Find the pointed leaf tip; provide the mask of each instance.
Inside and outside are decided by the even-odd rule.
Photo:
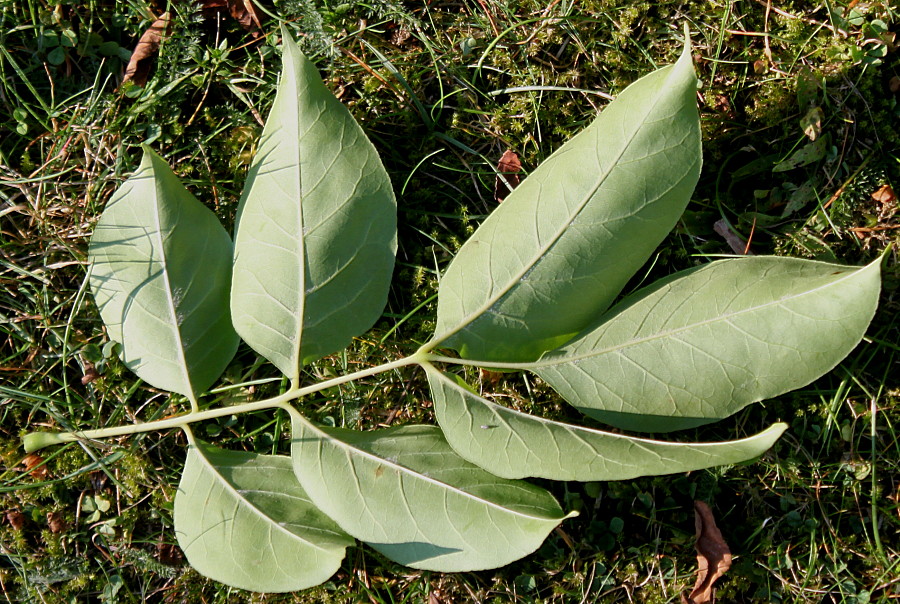
[[[684,44],[682,52],[681,57],[689,57],[692,50],[692,42],[691,38],[690,25],[686,20],[683,26],[684,38]]]
[[[776,423],[763,432],[740,440],[701,443],[660,441],[607,432],[549,420],[503,407],[479,396],[430,365],[425,365],[433,397],[436,417],[449,443],[460,456],[492,473],[505,478],[537,477],[558,480],[596,481],[632,479],[641,476],[677,473],[748,461],[757,458],[772,446],[787,428],[786,424]]]
[[[501,479],[465,461],[452,451],[438,428],[431,426],[406,426],[369,432],[340,429],[318,429],[296,412],[291,412],[293,429],[292,456],[297,477],[316,505],[327,512],[343,529],[395,561],[416,568],[446,572],[480,570],[502,566],[535,551],[551,531],[568,517],[550,493],[530,483]]]
[[[568,141],[517,186],[461,248],[440,281],[436,333],[430,345],[452,347],[467,359],[517,363],[533,361],[545,352],[564,344],[603,312],[677,222],[686,207],[699,176],[702,159],[695,76],[689,51],[678,63],[654,71],[623,90],[587,128]]]

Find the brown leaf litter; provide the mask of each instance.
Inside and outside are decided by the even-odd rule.
[[[695,512],[696,544],[698,564],[698,576],[694,587],[689,595],[682,594],[681,598],[682,604],[700,604],[715,603],[715,581],[730,569],[732,558],[729,548],[716,524],[713,514],[708,505],[701,501],[694,501]]]
[[[495,200],[499,203],[503,201],[518,185],[520,181],[521,163],[517,154],[511,150],[507,150],[503,154],[498,162],[494,193]]]
[[[124,74],[123,83],[132,81],[139,86],[144,86],[147,82],[149,76],[152,60],[156,55],[169,26],[170,14],[166,12],[153,22],[140,38],[129,61]]]
[[[249,31],[255,32],[261,28],[261,19],[257,8],[251,0],[199,0],[199,4],[203,13],[207,15],[214,13],[227,11],[231,17],[238,21],[243,28]]]

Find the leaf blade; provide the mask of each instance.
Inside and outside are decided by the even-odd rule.
[[[288,34],[284,36],[282,79],[248,177],[237,218],[231,309],[238,334],[253,348],[276,365],[286,375],[295,380],[301,365],[345,347],[352,338],[370,328],[380,316],[385,304],[396,253],[396,205],[389,178],[375,150],[347,109],[326,89],[314,65],[304,57]]]
[[[325,431],[314,427],[294,411],[292,418],[294,433],[292,453],[296,475],[315,503],[324,510],[346,531],[396,561],[415,568],[451,572],[498,567],[533,552],[552,529],[567,517],[550,494],[532,485],[497,478],[456,456],[436,428],[431,426],[406,426],[373,432],[361,432],[337,429]]]
[[[178,541],[192,567],[205,576],[234,587],[261,592],[284,592],[304,589],[323,583],[337,571],[352,540],[311,503],[294,476],[290,459],[286,456],[273,456],[223,450],[202,443],[190,447],[174,504],[175,528]]]
[[[696,83],[688,43],[678,62],[648,75],[625,89],[589,127],[574,137],[529,175],[481,225],[458,253],[440,282],[436,334],[430,346],[445,345],[457,349],[463,357],[487,361],[528,362],[573,337],[612,302],[630,277],[643,264],[681,216],[699,176],[701,160],[699,120],[695,99]]]
[[[553,421],[516,411],[493,403],[473,393],[428,364],[426,370],[433,395],[435,414],[447,440],[460,456],[494,474],[509,479],[533,477],[555,480],[596,481],[625,480],[643,476],[671,474],[748,461],[761,455],[768,450],[786,429],[787,424],[776,424],[756,435],[735,441],[704,443],[684,443],[650,440]]]
[[[112,339],[120,343],[123,362],[142,379],[155,387],[179,393],[193,400],[198,393],[208,388],[221,374],[236,352],[239,338],[232,328],[228,306],[228,292],[230,287],[232,246],[230,238],[214,214],[187,191],[163,159],[146,146],[140,167],[120,188],[109,202],[92,235],[89,251],[91,265],[90,284],[102,318]]]
[[[860,341],[876,309],[880,287],[880,260],[859,268],[791,258],[755,257],[720,261],[684,271],[633,294],[600,318],[597,324],[557,351],[552,351],[530,368],[584,413],[621,428],[639,431],[670,431],[699,425],[729,416],[746,405],[801,387],[834,368]]]

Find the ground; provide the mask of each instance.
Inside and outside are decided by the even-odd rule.
[[[142,384],[117,360],[87,288],[87,240],[109,196],[137,166],[143,141],[166,157],[194,194],[231,227],[244,177],[276,86],[281,21],[316,62],[328,86],[351,111],[380,151],[397,193],[400,225],[398,263],[386,313],[370,333],[305,370],[309,382],[399,358],[426,340],[433,329],[437,274],[494,206],[495,166],[506,150],[516,151],[526,173],[590,121],[625,85],[678,57],[683,23],[692,31],[704,144],[704,170],[688,211],[640,276],[660,277],[722,254],[751,251],[862,265],[900,243],[895,191],[900,184],[900,54],[897,50],[898,11],[887,2],[669,1],[500,2],[496,0],[343,3],[296,0],[260,4],[261,29],[215,9],[140,0],[99,0],[78,5],[28,0],[0,4],[0,354],[0,510],[0,590],[9,602],[678,602],[696,572],[692,500],[709,502],[735,558],[717,593],[721,602],[886,602],[900,598],[900,388],[896,251],[886,253],[881,304],[863,342],[835,370],[803,389],[748,408],[728,420],[683,434],[684,440],[738,438],[781,420],[792,428],[761,460],[744,465],[612,483],[544,483],[567,509],[580,510],[534,554],[500,570],[446,575],[405,569],[364,547],[353,548],[332,581],[305,593],[266,596],[231,590],[190,570],[174,543],[172,501],[186,447],[183,434],[168,432],[48,449],[26,458],[19,439],[35,429],[85,429],[163,417],[182,409],[183,401]],[[303,399],[301,409],[318,422],[360,428],[433,421],[424,374],[407,368]],[[266,413],[205,422],[196,433],[221,446],[270,453],[286,451],[287,418]],[[507,404],[564,420],[574,416],[544,384],[529,375],[471,372],[469,380]],[[258,383],[228,392],[231,398],[264,396],[280,389],[274,369],[243,346],[223,379],[226,384]],[[147,82],[121,82],[125,66],[142,33],[167,9],[172,33],[150,60]]]

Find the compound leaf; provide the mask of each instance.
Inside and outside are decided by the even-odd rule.
[[[689,43],[677,63],[658,70],[627,87],[590,126],[566,143],[524,180],[484,222],[460,250],[440,281],[436,333],[431,346],[443,345],[455,348],[465,358],[488,361],[528,362],[569,340],[606,309],[682,215],[700,174],[701,158],[699,119],[696,104],[696,79],[691,61]]]
[[[155,387],[179,393],[193,399],[219,377],[236,352],[238,337],[231,325],[228,302],[231,273],[232,242],[213,212],[204,206],[182,185],[165,161],[145,145],[141,167],[115,193],[94,230],[89,249],[91,289],[111,339],[120,343],[123,362],[142,379]]]
[[[300,365],[345,347],[353,337],[366,331],[380,316],[385,304],[396,252],[396,204],[388,176],[374,148],[346,108],[325,87],[314,65],[304,57],[288,34],[284,34],[283,69],[276,97],[247,179],[237,218],[231,308],[235,327],[243,339],[293,380],[298,377]]]
[[[746,405],[802,387],[835,367],[859,343],[876,309],[880,288],[880,260],[860,268],[792,258],[757,257],[718,261],[671,276],[628,297],[570,343],[529,366],[572,404],[588,415],[621,428],[642,431],[669,431],[704,424],[729,416]]]
[[[747,461],[758,457],[770,448],[787,427],[784,423],[775,424],[765,431],[745,439],[724,442],[698,443],[665,442],[606,432],[549,420],[513,410],[488,401],[430,365],[426,365],[437,419],[449,443],[460,456],[503,478],[537,477],[558,480],[592,481],[629,479],[641,476],[670,474]]]
[[[355,543],[335,523],[316,508],[297,481],[289,457],[229,451],[198,442],[189,448],[186,463],[174,503],[175,529],[178,541],[190,564],[201,574],[231,586],[259,592],[283,592],[303,589],[322,583],[335,573],[344,557],[346,547]]]
[[[435,426],[405,426],[370,432],[316,428],[294,411],[292,453],[295,473],[315,504],[332,517],[343,529],[395,561],[416,568],[446,572],[477,570],[502,566],[534,551],[552,529],[567,517],[550,493],[529,483],[500,479],[457,456]]]

